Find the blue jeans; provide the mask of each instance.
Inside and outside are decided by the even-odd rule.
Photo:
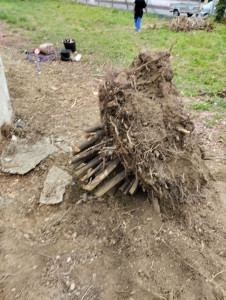
[[[141,19],[143,18],[139,17],[134,17],[135,27],[136,27],[136,31],[140,31],[141,25]]]

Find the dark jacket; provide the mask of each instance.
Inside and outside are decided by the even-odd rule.
[[[143,9],[146,8],[147,5],[146,4],[144,0],[135,0],[134,5],[135,5],[134,12],[134,16],[135,18],[140,17],[144,16],[143,15]]]

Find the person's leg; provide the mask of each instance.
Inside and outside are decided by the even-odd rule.
[[[134,17],[134,21],[136,29],[137,31],[137,22],[138,18],[136,17]]]
[[[139,17],[137,19],[137,31],[140,31],[141,25],[141,19],[143,18]]]

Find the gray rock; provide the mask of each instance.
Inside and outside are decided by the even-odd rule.
[[[53,153],[58,151],[56,147],[51,144],[48,139],[44,139],[33,144],[27,139],[23,139],[16,141],[12,141],[7,145],[2,154],[1,161],[2,171],[13,174],[21,174],[21,175],[25,174],[34,168],[38,164],[48,156]]]
[[[72,177],[65,171],[55,166],[53,166],[50,170],[45,181],[44,186],[39,202],[43,204],[55,204],[59,203],[63,201],[63,196],[65,192],[66,186],[72,181]]]
[[[67,153],[69,153],[73,151],[72,147],[66,144],[56,143],[56,146],[63,151]]]

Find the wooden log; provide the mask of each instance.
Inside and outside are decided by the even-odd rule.
[[[137,178],[136,178],[134,182],[129,191],[130,194],[133,195],[134,195],[135,191],[136,192],[139,182]]]
[[[128,186],[129,182],[127,180],[120,186],[119,190],[123,192],[126,188]]]
[[[152,202],[154,210],[158,213],[160,214],[160,207],[158,199],[154,196],[152,198]]]
[[[96,172],[98,172],[103,166],[103,162],[100,163],[100,164],[93,169],[88,171],[86,175],[80,179],[83,183],[84,182],[96,174]]]
[[[125,195],[128,193],[131,188],[133,184],[136,179],[135,176],[129,183],[127,187],[125,189],[123,193]]]
[[[92,146],[97,142],[105,135],[105,131],[103,130],[98,130],[94,135],[85,140],[81,142],[76,146],[75,145],[73,149],[75,153],[78,153]]]
[[[119,188],[121,184],[121,182],[119,182],[119,183],[112,187],[107,193],[109,196],[114,196]]]
[[[95,177],[95,179],[91,181],[91,182],[84,186],[82,187],[86,190],[91,191],[111,173],[119,164],[120,163],[120,159],[118,157],[109,163],[109,164],[99,175]]]
[[[104,160],[103,158],[103,164],[101,169],[96,172],[95,177],[99,175],[105,168],[106,170],[106,168],[111,162],[112,161],[105,158]]]
[[[88,159],[92,158],[93,155],[97,152],[99,151],[97,150],[95,151],[91,150],[90,151],[86,151],[80,152],[82,153],[78,155],[72,160],[72,164],[74,164],[78,162],[83,162]]]
[[[89,158],[94,154],[100,150],[103,146],[103,144],[107,143],[109,141],[104,141],[106,142],[102,142],[83,151],[76,155],[74,159],[72,161],[73,164],[79,161],[83,161]]]
[[[106,140],[104,141],[103,141],[90,147],[87,149],[79,153],[80,152],[74,152],[73,150],[73,155],[77,157],[78,156],[83,152],[87,151],[94,150],[97,148],[98,148],[98,150],[102,149],[104,145],[105,145],[111,140]]]
[[[179,126],[176,128],[179,132],[181,132],[185,134],[190,134],[190,131],[187,130]]]
[[[75,176],[78,177],[84,174],[86,171],[100,163],[102,160],[101,158],[97,157],[95,158],[88,163],[84,165],[84,166],[74,173]]]
[[[79,168],[83,167],[84,164],[83,163],[85,159],[84,157],[84,160],[76,161],[78,162],[73,163],[73,160],[72,162],[73,166],[75,169],[79,169]]]
[[[84,182],[93,176],[97,176],[100,172],[102,172],[104,168],[105,168],[109,165],[110,161],[107,162],[103,161],[97,166],[97,167],[86,174],[81,180],[83,182]]]
[[[104,125],[100,123],[101,124],[98,124],[86,127],[85,129],[84,127],[84,130],[86,133],[95,132],[98,130],[100,130],[104,128]]]
[[[113,187],[123,180],[126,176],[128,171],[124,170],[118,174],[109,181],[94,194],[98,197],[99,197],[103,195]]]

